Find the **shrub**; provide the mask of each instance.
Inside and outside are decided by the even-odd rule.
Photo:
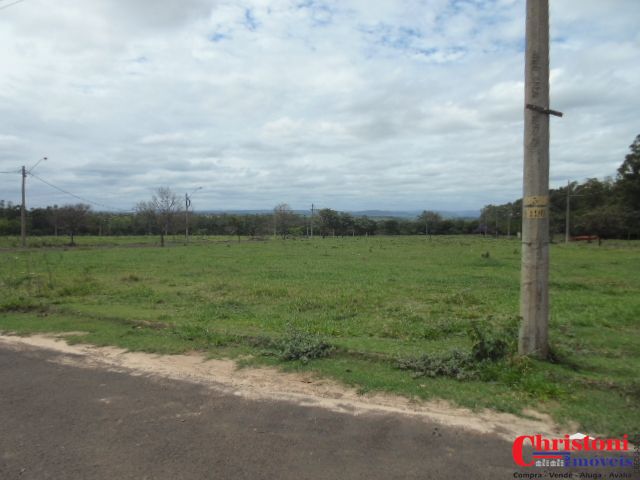
[[[474,379],[486,376],[486,371],[492,369],[491,364],[510,358],[516,352],[517,338],[517,319],[510,319],[506,325],[498,326],[490,319],[486,323],[472,322],[467,334],[472,342],[470,353],[455,350],[442,354],[425,354],[417,358],[411,358],[399,359],[396,363],[396,368],[413,371],[415,377],[426,376],[431,377],[442,376],[459,379]]]
[[[276,344],[277,356],[281,359],[286,361],[297,360],[307,363],[310,359],[326,357],[336,348],[319,335],[298,330],[290,327],[286,335]]]
[[[514,353],[515,353],[517,345],[517,320],[510,319],[508,324],[504,326],[498,326],[494,323],[490,321],[486,323],[472,322],[470,327],[467,333],[472,342],[471,356],[478,361],[488,360],[495,361],[505,358]]]

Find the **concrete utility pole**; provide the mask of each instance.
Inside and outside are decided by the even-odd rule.
[[[21,193],[22,197],[21,206],[21,244],[23,248],[26,247],[26,208],[25,193],[26,175],[27,175],[25,166],[22,166],[21,171],[22,180],[21,185]]]
[[[548,345],[549,300],[548,295],[549,255],[549,115],[563,116],[562,114],[549,109],[549,0],[527,0],[526,7],[525,107],[523,207],[521,285],[521,295],[520,310],[522,321],[519,337],[519,354],[547,358],[549,352]]]

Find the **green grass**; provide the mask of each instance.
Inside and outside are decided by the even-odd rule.
[[[122,246],[127,247],[156,246],[160,246],[160,237],[156,235],[134,236],[101,236],[77,235],[74,239],[75,244],[74,248],[79,249],[90,247],[113,247]],[[58,236],[31,236],[27,237],[27,247],[32,248],[66,248],[70,247],[70,237],[66,235],[60,235]],[[237,241],[237,237],[190,235],[189,244],[205,244],[214,242],[224,242]],[[21,248],[21,238],[18,236],[0,236],[0,249],[10,250]],[[185,239],[183,235],[168,235],[166,239],[167,244],[184,245]]]
[[[605,242],[600,248],[595,244],[551,245],[551,344],[560,361],[552,363],[513,359],[495,362],[477,380],[419,377],[397,367],[397,360],[472,348],[467,332],[472,322],[507,325],[518,312],[520,253],[518,241],[462,237],[384,237],[300,240],[238,241],[233,237],[196,238],[186,247],[178,237],[170,248],[157,248],[157,237],[78,237],[79,248],[58,248],[67,238],[32,239],[32,245],[48,247],[18,251],[8,238],[0,242],[0,330],[17,333],[82,331],[88,334],[73,340],[154,352],[176,353],[197,349],[218,356],[254,353],[252,361],[320,372],[365,391],[380,390],[423,398],[443,398],[470,408],[489,408],[518,413],[527,407],[550,413],[558,422],[577,421],[585,431],[609,434],[640,432],[640,244],[632,242]],[[336,348],[323,358],[286,362],[276,353],[291,329],[324,339]]]

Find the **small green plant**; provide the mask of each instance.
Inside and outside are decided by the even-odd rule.
[[[517,319],[510,319],[508,324],[504,326],[498,326],[490,320],[489,322],[483,323],[476,321],[472,322],[470,327],[467,333],[472,342],[471,356],[474,360],[479,361],[487,360],[496,361],[507,357],[516,351],[517,341]]]
[[[332,345],[321,336],[289,327],[286,335],[276,344],[277,356],[281,359],[286,361],[299,360],[306,364],[311,359],[320,358],[329,356],[335,347]]]

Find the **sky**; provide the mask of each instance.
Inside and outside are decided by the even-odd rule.
[[[31,167],[46,156],[27,179],[27,207],[78,203],[78,197],[92,201],[94,209],[132,209],[138,201],[149,200],[157,187],[167,186],[181,196],[202,186],[192,196],[194,209],[269,209],[283,201],[295,209],[326,207],[342,210],[467,210],[514,200],[522,193],[525,0],[55,0],[0,0],[0,171],[15,172],[0,174],[0,199],[20,202],[20,166]],[[551,0],[551,108],[566,113],[563,119],[551,118],[551,188],[587,178],[613,176],[640,129],[640,0]]]

